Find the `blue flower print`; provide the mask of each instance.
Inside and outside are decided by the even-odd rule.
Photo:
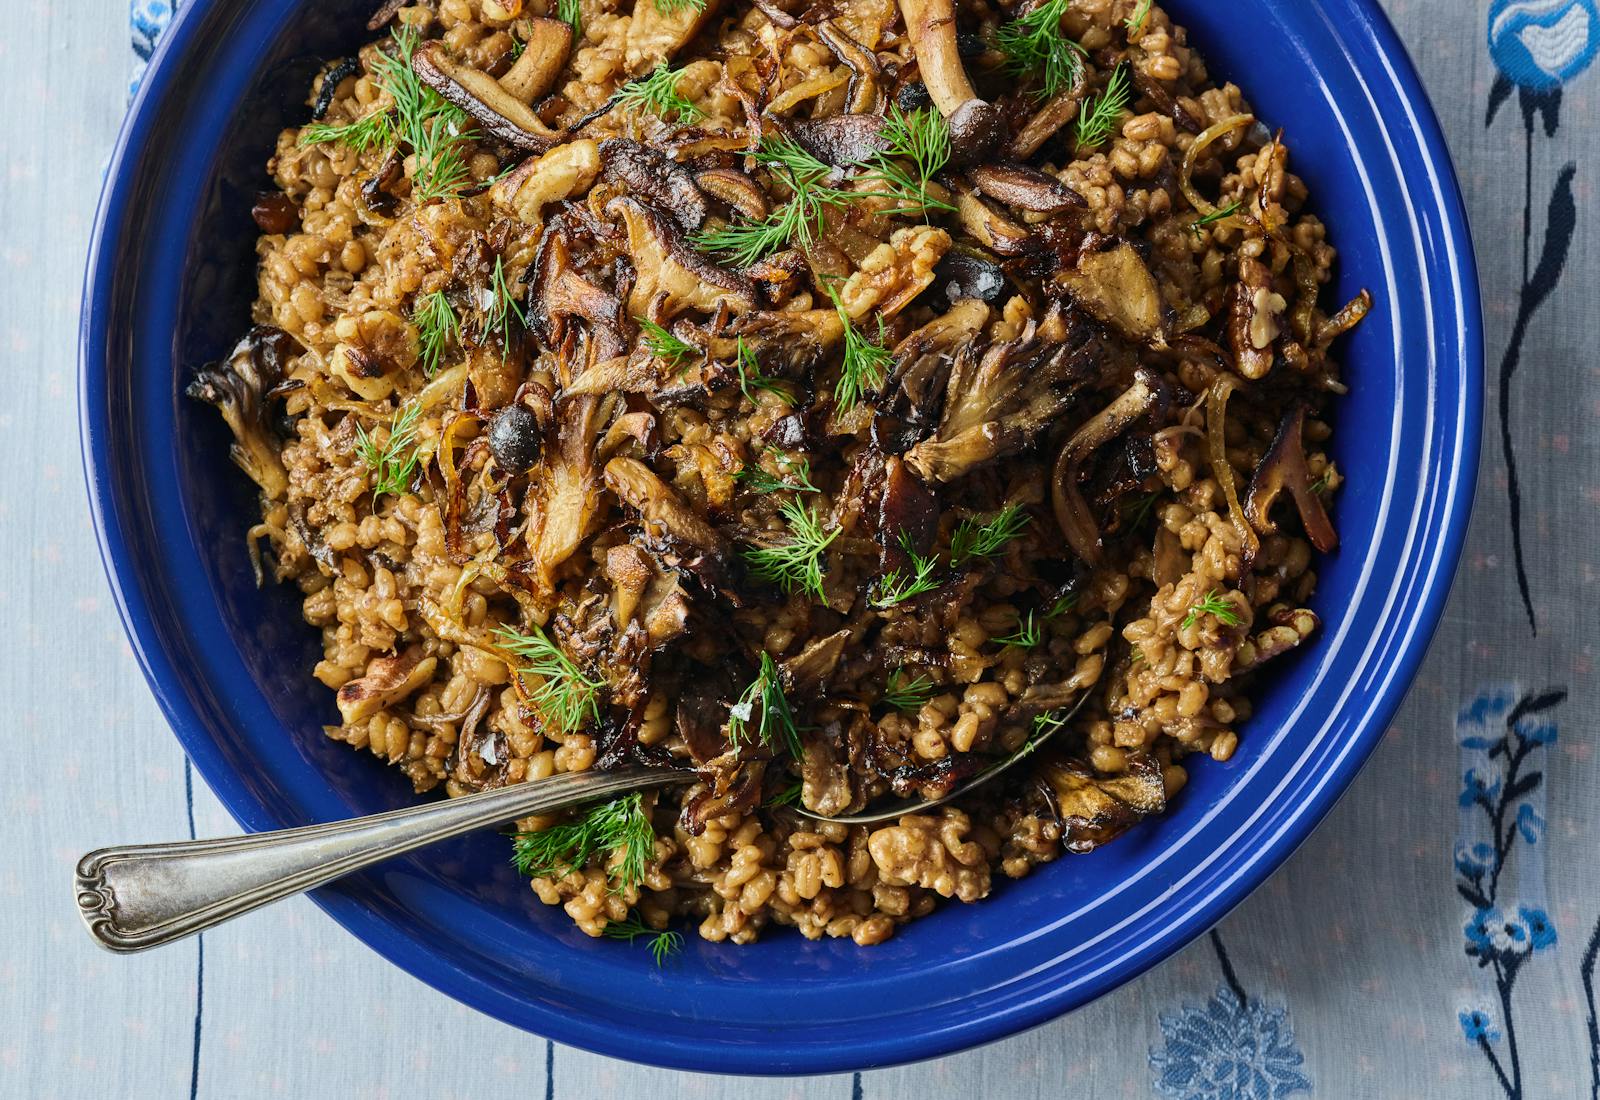
[[[1501,787],[1501,781],[1498,777],[1491,783],[1486,782],[1478,773],[1476,769],[1469,768],[1463,778],[1463,788],[1458,800],[1461,807],[1466,808],[1478,804],[1490,805],[1498,797]]]
[[[1545,828],[1545,821],[1529,804],[1523,803],[1517,811],[1516,824],[1518,830],[1525,842],[1531,845],[1537,843]]]
[[[1490,52],[1499,70],[1517,84],[1539,92],[1561,86],[1583,72],[1593,61],[1600,46],[1600,12],[1594,0],[1496,0],[1489,12],[1488,40]]]
[[[1494,855],[1492,846],[1481,841],[1470,846],[1463,842],[1458,842],[1455,849],[1454,860],[1457,871],[1468,878],[1475,879],[1481,878],[1490,868]]]
[[[1556,743],[1558,736],[1557,724],[1542,718],[1524,718],[1515,723],[1514,729],[1523,740],[1538,745],[1546,746]]]
[[[1541,951],[1555,945],[1557,941],[1557,933],[1554,925],[1543,909],[1521,905],[1519,909],[1520,920],[1525,927],[1533,950]]]
[[[1500,1035],[1493,1027],[1492,1017],[1485,1011],[1478,1008],[1459,1011],[1458,1017],[1463,1034],[1467,1042],[1475,1045],[1483,1042],[1492,1043],[1499,1041]]]
[[[1295,1043],[1292,1028],[1283,1009],[1270,1009],[1257,1002],[1246,1004],[1226,985],[1202,1006],[1186,1005],[1181,1013],[1161,1015],[1160,1022],[1166,1046],[1149,1054],[1158,1094],[1171,1100],[1275,1100],[1311,1089],[1311,1082],[1302,1070],[1303,1056]]]
[[[1479,952],[1487,952],[1490,948],[1494,931],[1498,926],[1495,910],[1488,908],[1481,908],[1476,910],[1463,929],[1470,954],[1475,947]]]

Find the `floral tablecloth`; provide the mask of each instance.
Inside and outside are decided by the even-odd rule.
[[[300,899],[169,949],[129,959],[101,955],[80,929],[65,885],[76,855],[100,842],[228,833],[234,825],[194,777],[156,712],[123,640],[96,556],[78,474],[72,375],[79,272],[100,174],[129,91],[127,12],[112,2],[68,5],[18,0],[0,45],[5,171],[0,174],[0,333],[10,397],[0,415],[0,632],[12,758],[0,782],[0,928],[0,1094],[9,1097],[548,1097],[924,1098],[929,1096],[1243,1098],[1600,1098],[1600,1042],[1594,981],[1600,938],[1600,812],[1593,629],[1600,614],[1600,369],[1592,337],[1600,278],[1595,181],[1600,178],[1596,0],[1386,0],[1439,107],[1467,193],[1482,261],[1491,360],[1487,444],[1470,547],[1442,628],[1401,716],[1349,796],[1289,864],[1217,929],[1150,974],[1068,1018],[988,1048],[914,1066],[820,1079],[745,1081],[653,1071],[557,1046],[468,1012],[382,962]],[[134,0],[131,45],[140,68],[172,14],[168,0]]]

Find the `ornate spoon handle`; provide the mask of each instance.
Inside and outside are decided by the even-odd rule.
[[[181,939],[269,903],[321,885],[352,872],[431,843],[531,814],[550,812],[619,793],[686,782],[694,775],[631,767],[615,771],[574,773],[346,821],[229,838],[103,848],[87,854],[76,866],[76,902],[89,931],[101,945],[115,952],[135,952]]]

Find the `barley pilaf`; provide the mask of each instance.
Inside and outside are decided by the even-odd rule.
[[[514,854],[536,893],[592,935],[649,936],[659,956],[683,916],[709,941],[751,942],[769,922],[872,945],[950,896],[971,903],[1037,864],[1103,844],[1176,795],[1191,757],[1233,755],[1258,669],[1312,635],[1313,552],[1334,549],[1326,408],[1344,390],[1328,347],[1371,308],[1366,293],[1329,315],[1319,301],[1335,257],[1282,142],[1229,84],[1214,84],[1183,30],[1149,0],[1052,0],[1030,7],[944,0],[709,0],[440,0],[379,10],[361,54],[326,65],[310,90],[311,122],[281,133],[254,216],[262,232],[255,325],[228,360],[201,371],[189,392],[219,408],[237,438],[232,457],[259,485],[263,517],[248,535],[258,572],[298,585],[325,652],[313,675],[338,695],[332,736],[452,795],[628,762],[697,772],[696,783],[521,824]],[[879,827],[807,820],[789,806],[836,817],[890,796],[934,796],[1057,727],[1048,750],[976,795]]]

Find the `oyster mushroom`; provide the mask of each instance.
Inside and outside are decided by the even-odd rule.
[[[630,76],[640,76],[673,56],[691,40],[712,17],[720,6],[720,0],[709,0],[697,7],[694,3],[659,5],[656,0],[636,0],[629,25],[623,41],[623,64]]]
[[[589,362],[602,362],[623,355],[628,347],[623,335],[622,303],[615,294],[592,281],[574,268],[566,234],[553,229],[541,240],[532,268],[534,275],[528,287],[529,321],[551,347],[561,347],[568,320],[578,318],[585,322],[589,340]]]
[[[617,457],[607,463],[604,472],[605,487],[640,514],[650,538],[669,536],[691,546],[725,556],[728,550],[727,541],[648,466],[636,459]]]
[[[743,173],[731,168],[713,168],[697,172],[694,177],[695,183],[703,193],[721,202],[751,220],[758,220],[767,216],[770,209],[765,193],[756,183]]]
[[[1319,552],[1327,553],[1337,547],[1338,538],[1319,497],[1311,491],[1309,474],[1303,449],[1302,434],[1307,407],[1303,402],[1298,404],[1283,418],[1273,443],[1252,478],[1245,507],[1245,516],[1260,535],[1269,537],[1278,531],[1270,516],[1272,507],[1283,491],[1288,491],[1298,511],[1308,539]]]
[[[519,102],[529,105],[549,92],[566,64],[573,42],[572,27],[561,19],[533,18],[526,21],[526,40],[523,51],[498,83]]]
[[[280,329],[257,326],[234,347],[227,361],[203,368],[185,390],[186,396],[215,406],[235,438],[230,448],[231,460],[257,484],[268,499],[282,500],[289,484],[268,416],[267,395],[281,380],[285,357],[304,351],[292,336]]]
[[[690,307],[712,314],[725,305],[735,315],[754,308],[755,288],[747,278],[719,266],[687,246],[673,225],[659,212],[631,197],[618,197],[606,206],[608,213],[620,213],[627,228],[630,254],[638,277],[628,298],[628,308],[632,316],[654,316],[659,324]]]
[[[846,94],[846,110],[851,113],[865,115],[878,115],[884,107],[882,84],[885,73],[875,54],[847,33],[832,18],[818,20],[815,29],[817,36],[841,64],[845,65],[852,73]]]
[[[412,69],[420,80],[475,119],[489,135],[517,148],[541,153],[558,142],[563,135],[546,125],[525,102],[520,101],[490,74],[453,61],[441,41],[428,41],[418,47],[412,57]]]
[[[1038,243],[1028,229],[995,210],[970,187],[958,182],[953,186],[958,216],[964,229],[983,246],[1000,255],[1010,257],[1023,255],[1035,249]]]
[[[1005,136],[1005,124],[1001,111],[978,96],[963,66],[958,47],[954,0],[899,0],[899,7],[929,95],[950,124],[953,160],[959,164],[981,163]]]
[[[550,204],[586,191],[600,172],[602,164],[599,146],[593,140],[581,139],[565,143],[535,157],[529,157],[494,183],[490,190],[491,201],[499,208],[515,214],[523,222],[536,226],[542,224],[544,208]]]
[[[1098,448],[1120,435],[1161,400],[1164,390],[1159,380],[1141,368],[1135,372],[1134,382],[1108,406],[1080,427],[1059,452],[1053,471],[1053,507],[1059,525],[1070,546],[1080,559],[1092,565],[1099,564],[1102,547],[1101,533],[1078,486],[1082,464]]]
[[[1037,170],[1018,164],[997,163],[975,167],[968,174],[975,188],[981,193],[1006,205],[1033,213],[1052,214],[1072,208],[1087,208],[1087,200],[1055,178]]]
[[[337,692],[337,704],[344,724],[348,726],[367,719],[379,711],[400,701],[429,681],[437,664],[437,658],[423,655],[421,647],[414,647],[397,656],[377,658],[370,662],[364,675],[343,685]]]
[[[1154,276],[1132,245],[1124,240],[1106,252],[1086,251],[1080,255],[1075,268],[1058,273],[1055,282],[1081,309],[1129,338],[1156,348],[1166,348],[1169,326],[1166,308]]]
[[[599,145],[604,180],[622,186],[670,215],[686,233],[700,228],[707,215],[706,198],[689,171],[658,150],[624,138],[609,138]]]
[[[1082,854],[1107,843],[1147,816],[1160,813],[1165,809],[1166,797],[1159,760],[1139,753],[1131,760],[1127,773],[1115,776],[1098,776],[1081,762],[1064,758],[1048,761],[1041,766],[1040,774],[1051,790],[1063,825],[1062,840],[1067,851]]]

